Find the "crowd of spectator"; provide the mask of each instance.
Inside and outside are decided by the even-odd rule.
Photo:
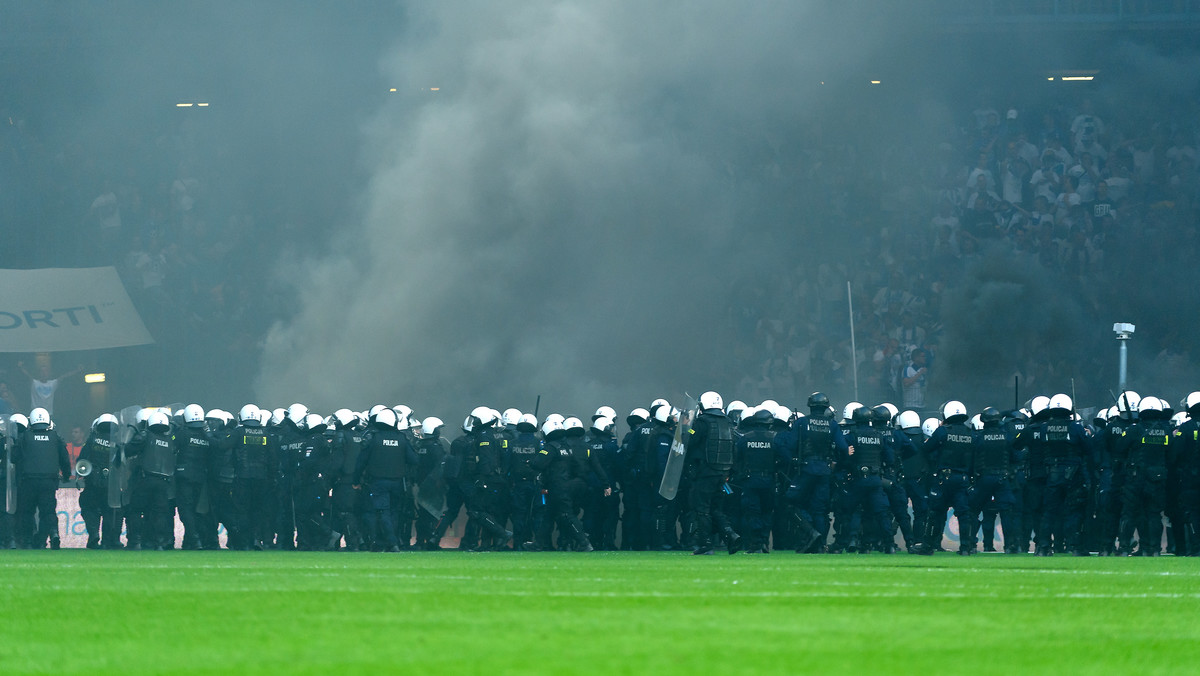
[[[856,375],[859,395],[866,402],[890,401],[917,408],[936,408],[939,398],[963,396],[948,379],[938,380],[939,352],[946,347],[945,304],[986,264],[1034,272],[1086,318],[1114,322],[1111,300],[1155,270],[1176,270],[1196,252],[1200,177],[1197,170],[1196,106],[1178,108],[1155,119],[1130,106],[1103,110],[1089,95],[1053,95],[1030,109],[1002,105],[1003,96],[985,95],[975,107],[963,106],[953,131],[913,148],[896,139],[873,167],[857,157],[863,150],[817,139],[802,153],[808,160],[793,176],[807,196],[803,227],[839,231],[850,244],[843,249],[823,250],[823,259],[802,264],[784,278],[765,276],[745,279],[737,297],[761,302],[737,303],[733,324],[747,346],[739,354],[739,370],[747,374],[737,390],[748,397],[765,396],[800,402],[814,384],[852,396]],[[1010,373],[1021,377],[1031,393],[1037,386],[1064,388],[1068,378],[1079,378],[1090,392],[1103,392],[1109,373],[1089,369],[1082,351],[1060,355],[1039,345],[1040,335],[1023,336],[1008,354]],[[1185,353],[1178,340],[1190,320],[1181,316],[1161,327],[1156,360],[1165,372],[1182,365]],[[856,364],[852,363],[846,282],[852,290]]]

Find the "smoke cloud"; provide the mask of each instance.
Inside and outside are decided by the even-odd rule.
[[[830,225],[802,223],[793,202],[804,189],[769,180],[800,137],[809,132],[819,80],[835,81],[861,68],[877,31],[854,15],[831,16],[825,3],[793,2],[746,6],[717,2],[657,5],[634,3],[540,2],[515,7],[496,3],[430,4],[411,14],[411,28],[381,65],[398,91],[365,131],[373,177],[364,196],[361,228],[336,238],[334,249],[288,265],[301,309],[269,334],[258,391],[266,401],[302,400],[318,407],[406,402],[423,414],[455,415],[479,404],[531,410],[539,394],[543,409],[585,413],[604,402],[627,408],[654,398],[732,387],[739,376],[728,367],[733,350],[726,315],[736,278],[798,252],[775,250],[771,243]],[[850,42],[836,33],[854,27]]]

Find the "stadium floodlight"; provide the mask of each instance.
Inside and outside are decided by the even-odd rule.
[[[1123,393],[1126,389],[1127,377],[1127,342],[1133,337],[1135,330],[1135,325],[1131,323],[1114,323],[1113,330],[1119,343],[1119,380],[1118,391]]]
[[[106,373],[92,373],[90,374],[85,374],[84,379],[85,383],[92,384],[102,383],[106,382]]]

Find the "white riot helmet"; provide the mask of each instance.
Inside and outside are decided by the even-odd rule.
[[[101,425],[106,423],[115,426],[119,424],[119,422],[115,415],[108,413],[104,413],[96,418],[92,425],[92,429],[95,430]]]
[[[714,409],[723,411],[724,407],[724,403],[720,395],[714,391],[708,391],[700,395],[699,402],[701,410],[706,411]]]
[[[591,427],[592,429],[602,433],[605,433],[611,430],[613,426],[613,419],[606,416],[602,416],[593,420]]]
[[[308,414],[308,409],[305,405],[298,403],[293,403],[287,410],[287,418],[299,427],[302,427]]]
[[[929,417],[921,424],[921,430],[924,436],[927,438],[931,437],[936,430],[940,427],[941,423],[937,418]]]
[[[1113,420],[1119,418],[1120,413],[1118,407],[1115,405],[1109,408],[1106,415],[1106,420],[1112,421]]]
[[[900,413],[896,419],[896,424],[901,430],[906,431],[919,430],[921,427],[921,420],[919,414],[915,411],[911,410],[907,410]]]
[[[678,410],[673,408],[668,405],[664,405],[656,408],[654,414],[654,419],[661,423],[669,423],[674,417],[678,415]]]
[[[238,417],[241,424],[252,423],[259,426],[261,417],[261,410],[256,404],[246,404],[240,409]]]
[[[135,415],[135,422],[139,425],[146,423],[149,417],[153,411],[147,408],[140,408]]]
[[[384,408],[375,415],[374,422],[377,426],[387,428],[395,428],[397,420],[396,413],[392,409]]]
[[[1195,409],[1200,406],[1200,391],[1189,393],[1184,401],[1184,409],[1190,413]]]
[[[401,417],[397,415],[395,426],[397,430],[404,431],[410,429],[412,425],[411,420],[407,417]]]
[[[431,436],[441,429],[444,425],[443,421],[436,417],[431,416],[424,420],[421,427],[422,433],[426,436]]]
[[[537,418],[532,413],[526,413],[521,416],[517,424],[517,430],[524,432],[536,432],[538,428]]]
[[[775,400],[771,399],[767,399],[759,404],[758,408],[764,410],[773,411],[780,405]]]
[[[731,419],[738,420],[742,418],[741,413],[748,408],[745,403],[739,400],[735,400],[726,405],[726,413]]]
[[[1148,414],[1161,413],[1163,410],[1162,402],[1156,397],[1152,396],[1147,396],[1140,399],[1137,409],[1139,416],[1150,417],[1156,417]]]
[[[473,409],[470,415],[478,421],[479,426],[486,427],[496,422],[498,418],[495,414],[494,410],[488,407],[480,406]]]
[[[272,410],[268,423],[273,426],[278,426],[287,418],[287,410],[283,408],[276,408]]]
[[[606,417],[614,421],[616,420],[616,412],[611,406],[600,406],[592,416],[593,421],[599,419],[597,418]]]
[[[774,419],[779,422],[785,424],[790,424],[793,413],[787,406],[779,405],[774,409],[773,414]]]
[[[965,405],[960,402],[955,400],[950,400],[942,407],[942,416],[944,421],[948,423],[956,423],[966,421],[968,414]]]
[[[502,423],[506,426],[515,426],[520,420],[522,416],[521,411],[515,408],[509,408],[504,411],[501,417]]]
[[[1050,398],[1043,395],[1038,395],[1033,398],[1030,403],[1030,407],[1031,417],[1036,416],[1040,414],[1047,409],[1050,401]]]
[[[272,412],[268,409],[260,408],[259,413],[259,419],[260,425],[265,426],[271,421],[272,416]]]
[[[660,398],[653,400],[649,407],[651,410],[658,406],[663,405],[669,405],[669,402],[665,399]]]
[[[163,433],[170,429],[170,420],[166,413],[162,411],[155,411],[149,415],[146,421],[148,428],[156,432]]]
[[[1185,411],[1175,413],[1172,417],[1170,421],[1173,427],[1179,427],[1190,419],[1189,414]]]
[[[863,406],[861,403],[852,401],[845,406],[843,412],[843,421],[852,421],[854,411]]]
[[[304,427],[313,432],[323,432],[326,428],[325,420],[319,414],[311,413],[305,416]]]
[[[971,428],[975,430],[983,430],[983,423],[981,419],[981,416],[978,412],[969,418],[967,425]]]
[[[572,416],[567,418],[563,422],[563,428],[569,432],[577,430],[581,431],[584,429],[581,421],[578,417]]]
[[[544,438],[549,439],[553,439],[559,437],[565,432],[561,421],[548,417],[546,421],[543,424],[541,430]]]
[[[1059,393],[1050,398],[1047,404],[1047,410],[1054,412],[1064,412],[1069,413],[1073,412],[1074,408],[1072,400],[1070,396],[1063,393]]]
[[[27,429],[30,423],[28,419],[24,414],[18,413],[14,413],[9,418],[9,424],[17,427],[21,430]]]
[[[40,425],[50,426],[51,421],[50,415],[47,409],[40,407],[34,409],[30,412],[29,419],[29,426]]]
[[[757,407],[745,407],[739,411],[740,418],[740,422],[747,422],[753,419],[758,409]]]
[[[636,427],[646,422],[650,419],[650,415],[649,411],[643,408],[634,408],[626,418],[627,423],[631,429]]]
[[[380,411],[389,408],[381,404],[377,404],[372,406],[369,410],[368,415],[368,422],[375,422],[375,420]]]
[[[561,414],[555,413],[550,413],[546,418],[546,422],[553,420],[559,423],[563,423],[565,419]]]
[[[184,407],[183,412],[183,418],[185,423],[191,425],[198,425],[204,421],[205,413],[202,407],[198,404],[192,403]]]
[[[412,408],[404,404],[399,404],[392,407],[392,410],[396,412],[397,419],[406,419],[410,417],[412,413]]]
[[[341,408],[334,412],[333,416],[338,427],[345,429],[353,426],[357,420],[355,413],[347,408]]]
[[[1137,410],[1141,400],[1141,396],[1136,392],[1131,390],[1127,390],[1120,393],[1117,397],[1117,405],[1120,413],[1130,413]]]

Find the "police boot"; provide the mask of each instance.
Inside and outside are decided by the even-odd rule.
[[[742,538],[738,533],[734,532],[731,527],[727,527],[723,532],[727,547],[728,554],[732,555],[740,551],[743,543]]]
[[[512,537],[513,533],[498,524],[492,516],[488,514],[483,514],[479,516],[481,527],[488,531],[491,536],[495,539],[495,547],[500,548],[504,548]]]
[[[798,536],[796,553],[810,553],[814,545],[816,545],[821,537],[821,533],[806,521],[800,520],[797,525],[799,531]]]

